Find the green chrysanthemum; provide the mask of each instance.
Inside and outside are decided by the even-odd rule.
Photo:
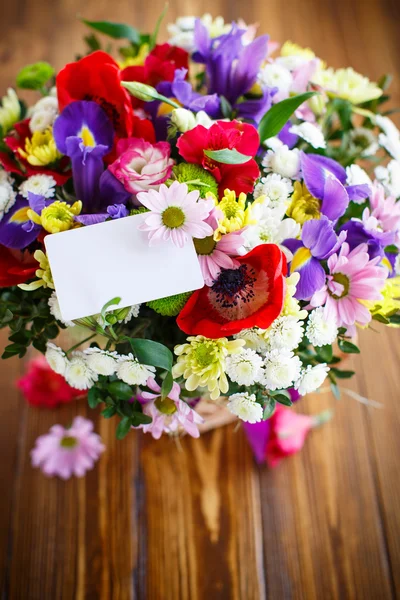
[[[131,209],[129,215],[130,213],[130,216],[141,214],[147,212],[149,212],[147,208],[143,207],[138,207],[140,208]]]
[[[191,292],[187,292],[163,298],[148,302],[147,305],[151,308],[156,312],[164,316],[174,316],[178,315],[186,303],[188,299],[191,295]]]
[[[205,198],[207,193],[211,192],[218,199],[218,185],[214,177],[207,171],[198,165],[186,163],[182,163],[173,167],[174,179],[181,183],[186,183],[189,191],[198,190],[200,194],[200,197]],[[173,178],[166,183],[172,183]]]

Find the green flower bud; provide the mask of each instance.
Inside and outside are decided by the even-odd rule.
[[[18,74],[16,80],[17,86],[23,89],[40,90],[50,78],[54,75],[55,71],[53,67],[48,62],[38,62],[33,64],[23,67]]]

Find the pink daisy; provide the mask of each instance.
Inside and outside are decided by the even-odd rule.
[[[223,235],[219,241],[215,241],[213,235],[208,236],[202,239],[195,239],[194,243],[206,286],[212,286],[214,282],[218,277],[222,268],[227,269],[232,269],[239,266],[239,262],[233,258],[241,252],[244,242],[243,229]],[[221,210],[214,207],[206,221],[214,231],[218,226],[218,221],[223,215]]]
[[[371,208],[371,212],[366,208],[363,215],[363,221],[371,217],[375,219],[380,230],[386,232],[392,232],[396,234],[396,244],[400,246],[400,202],[397,202],[395,198],[391,196],[385,198],[385,194],[383,186],[375,182],[372,188],[372,193],[369,200]]]
[[[381,259],[380,255],[370,261],[367,249],[367,244],[361,244],[350,252],[348,242],[343,242],[339,254],[333,254],[328,260],[329,273],[323,288],[314,294],[310,301],[311,307],[324,306],[324,315],[326,320],[336,320],[337,324],[346,328],[350,335],[355,334],[355,324],[365,325],[371,321],[371,313],[362,301],[376,301],[382,299],[381,292],[388,274],[388,269],[378,265]]]
[[[154,393],[140,391],[140,395],[146,402],[143,407],[143,413],[153,418],[152,423],[140,426],[145,433],[150,432],[154,439],[159,439],[163,432],[169,433],[177,431],[180,426],[190,435],[196,438],[200,436],[197,425],[203,422],[202,417],[197,413],[185,402],[180,399],[180,387],[175,381],[167,398],[161,400],[161,388],[157,383],[154,378],[150,377],[147,381],[147,385]]]
[[[195,190],[188,192],[187,184],[174,181],[169,188],[163,183],[158,190],[151,190],[137,194],[138,200],[151,212],[145,213],[143,222],[138,228],[144,231],[148,231],[149,244],[153,246],[154,243],[171,239],[176,246],[181,247],[191,238],[197,238],[201,239],[213,233],[212,227],[205,222],[215,203],[212,199],[199,199],[199,192]]]
[[[84,476],[87,470],[91,470],[105,448],[99,435],[93,433],[93,422],[79,416],[74,419],[71,427],[67,429],[60,425],[54,425],[47,434],[37,438],[35,446],[31,452],[32,465],[40,468],[45,475],[52,476],[56,475],[66,480],[73,475],[80,477]]]

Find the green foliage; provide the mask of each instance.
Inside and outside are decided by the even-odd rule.
[[[360,351],[358,347],[354,344],[342,338],[338,338],[338,346],[341,351],[345,353],[353,353],[357,354],[361,352]]]
[[[137,29],[125,24],[118,23],[106,21],[90,21],[82,18],[83,23],[84,23],[89,27],[114,39],[125,39],[129,40],[132,44],[139,44],[140,40],[140,35]]]
[[[277,135],[295,111],[307,100],[316,95],[316,92],[307,92],[284,100],[273,105],[263,117],[260,122],[258,129],[260,137],[260,141],[263,142],[268,139]]]
[[[154,48],[157,42],[158,35],[161,24],[167,12],[168,8],[168,3],[166,3],[163,10],[159,16],[156,22],[155,28],[149,40],[149,46],[150,50]]]
[[[236,165],[243,164],[247,162],[251,159],[251,156],[244,155],[233,148],[234,149],[210,150],[203,150],[204,154],[209,158],[217,162],[225,164],[229,164]]]
[[[170,371],[172,369],[173,359],[172,353],[164,344],[147,339],[139,339],[127,338],[134,354],[140,363],[157,367]]]
[[[148,302],[147,305],[156,312],[164,316],[175,316],[179,314],[179,313],[185,305],[188,299],[191,295],[191,292],[188,292],[167,297]]]
[[[263,409],[264,407],[263,414],[263,420],[266,420],[272,416],[275,411],[277,402],[275,398],[269,397],[264,401]]]
[[[23,67],[19,72],[16,79],[17,86],[22,89],[39,90],[48,82],[55,72],[54,68],[48,62],[39,62]]]

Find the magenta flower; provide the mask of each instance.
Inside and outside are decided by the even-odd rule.
[[[232,269],[240,266],[239,262],[233,258],[239,254],[244,243],[243,229],[223,235],[219,241],[215,241],[213,235],[208,236],[202,239],[195,239],[194,242],[205,284],[211,287],[218,277],[222,269]],[[215,231],[218,226],[218,221],[223,215],[219,209],[214,208],[205,222]]]
[[[52,476],[58,476],[65,480],[74,475],[78,477],[84,476],[87,470],[91,470],[105,448],[99,435],[93,433],[93,422],[79,416],[74,419],[71,427],[67,429],[60,425],[53,425],[48,433],[37,438],[35,447],[31,451],[32,466],[40,468],[45,475]]]
[[[175,381],[167,398],[161,400],[161,388],[157,383],[154,378],[150,377],[147,381],[147,385],[154,393],[141,391],[140,396],[147,403],[143,405],[143,413],[153,418],[151,423],[147,425],[141,425],[140,427],[145,433],[150,432],[154,439],[159,439],[163,432],[170,433],[176,432],[178,428],[182,428],[191,436],[195,438],[199,437],[199,431],[197,425],[203,422],[202,417],[197,413],[185,402],[180,399],[180,387]]]
[[[149,245],[171,239],[176,246],[183,247],[189,238],[197,238],[201,239],[213,234],[213,229],[206,221],[215,203],[212,199],[199,199],[199,192],[195,190],[189,192],[186,184],[175,181],[170,187],[161,184],[159,191],[153,190],[139,193],[136,198],[151,212],[145,213],[143,221],[138,228],[144,231],[148,231]]]
[[[117,145],[117,152],[119,156],[109,167],[109,171],[124,185],[125,189],[133,194],[151,189],[158,189],[160,184],[166,181],[170,175],[174,162],[170,157],[171,145],[166,142],[160,142],[152,144],[142,139],[136,138],[120,139]]]
[[[355,334],[355,323],[364,326],[370,322],[371,314],[363,301],[379,301],[382,297],[380,293],[388,275],[388,270],[378,264],[382,258],[378,256],[370,261],[367,244],[362,244],[351,251],[348,243],[344,241],[338,254],[333,254],[328,260],[329,273],[326,278],[326,284],[312,296],[310,303],[311,307],[323,306],[326,320],[335,319],[338,325],[345,327],[350,335]]]

